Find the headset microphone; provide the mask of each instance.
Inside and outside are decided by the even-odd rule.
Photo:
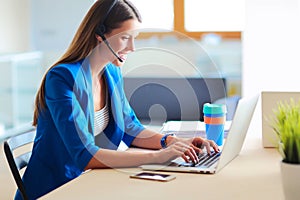
[[[104,35],[100,35],[100,37],[101,37],[103,41],[109,49],[117,59],[121,62],[123,62],[123,61],[112,48],[109,43],[106,39]]]

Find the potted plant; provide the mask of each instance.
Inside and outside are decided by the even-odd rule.
[[[285,196],[286,200],[299,199],[300,195],[300,100],[296,103],[292,98],[289,103],[284,101],[284,103],[280,102],[278,104],[277,110],[274,110],[275,118],[273,126],[273,129],[277,135],[279,143],[278,148],[279,151],[282,156],[281,168],[281,172],[282,182]]]

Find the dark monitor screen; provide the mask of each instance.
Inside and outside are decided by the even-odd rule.
[[[203,111],[202,113],[203,104],[208,102],[210,103],[221,98],[226,97],[226,82],[225,78],[162,78],[128,77],[124,77],[124,87],[125,93],[130,104],[139,119],[144,122],[151,121],[153,120],[162,122],[172,120],[199,120],[203,121]]]

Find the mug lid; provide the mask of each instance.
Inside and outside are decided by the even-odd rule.
[[[205,103],[203,107],[203,113],[210,114],[220,114],[227,113],[226,105],[224,104],[217,104]]]

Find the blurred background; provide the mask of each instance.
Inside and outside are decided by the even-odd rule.
[[[241,95],[241,82],[242,54],[241,33],[245,24],[245,0],[215,0],[211,1],[199,0],[131,0],[141,12],[143,19],[143,27],[136,41],[136,52],[130,54],[122,70],[124,76],[145,77],[219,77],[226,78],[227,89],[228,95]],[[0,0],[1,5],[0,10],[1,15],[0,22],[0,113],[0,131],[32,120],[34,98],[41,79],[46,69],[58,59],[66,49],[73,37],[83,17],[94,1],[90,0],[79,1],[67,0]]]

